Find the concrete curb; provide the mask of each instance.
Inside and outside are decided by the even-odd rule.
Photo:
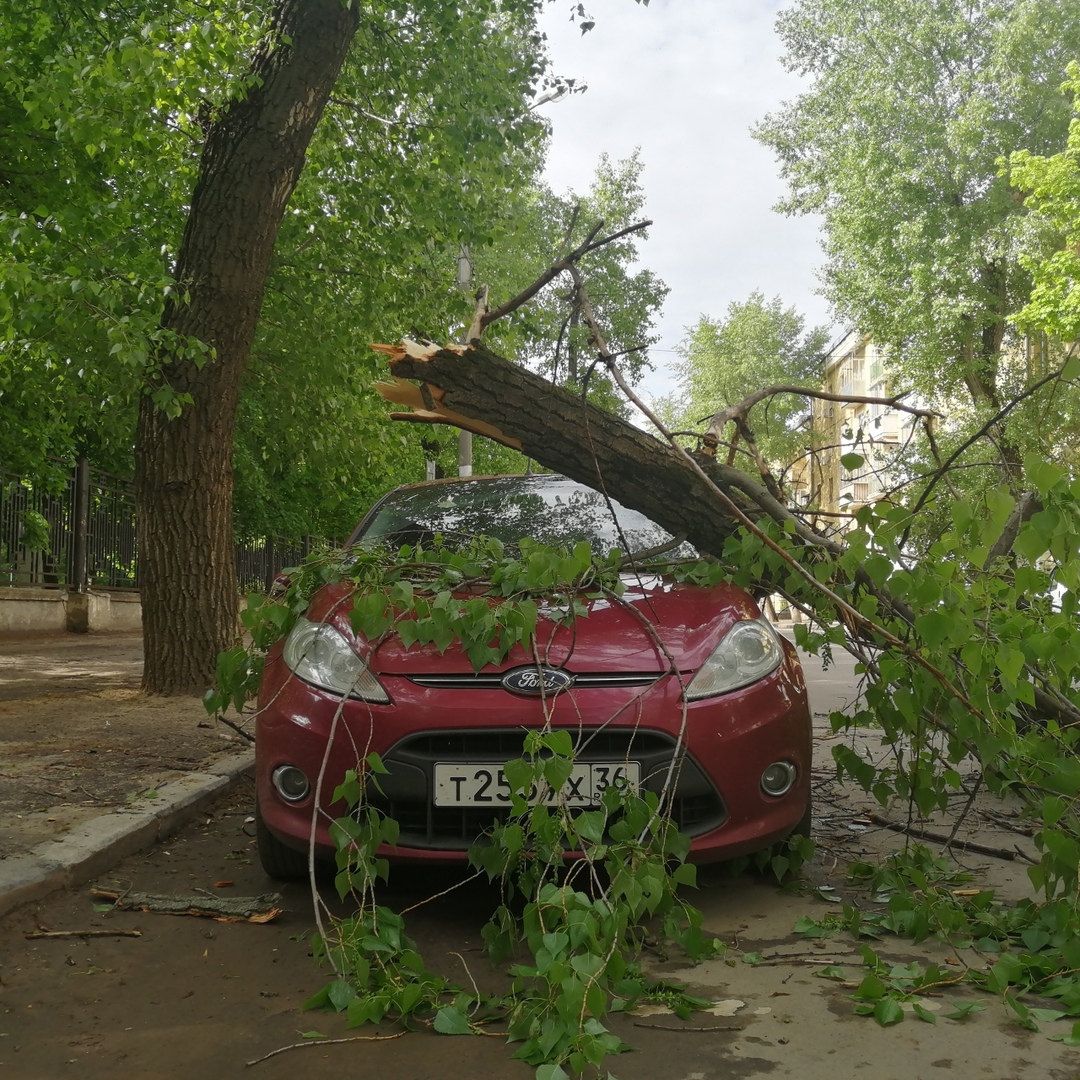
[[[108,870],[125,856],[135,853],[169,836],[195,817],[254,768],[254,750],[221,759],[204,772],[193,773],[159,787],[157,799],[145,808],[125,809],[93,819],[58,838],[35,847],[27,855],[0,861],[0,918],[24,904],[39,900],[59,889],[78,886]]]

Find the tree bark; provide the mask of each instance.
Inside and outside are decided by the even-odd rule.
[[[701,551],[716,553],[738,525],[682,454],[646,432],[488,351],[481,343],[473,342],[466,350],[379,346],[390,358],[390,370],[397,379],[420,381],[419,392],[409,384],[381,384],[376,387],[388,400],[416,406],[413,412],[393,414],[397,419],[462,426],[519,449],[533,459],[646,514],[676,536],[684,536]],[[770,516],[786,519],[791,515],[756,480],[701,453],[695,457],[709,477],[753,519]]]
[[[232,537],[232,446],[238,395],[256,329],[272,254],[283,214],[302,170],[306,151],[359,23],[355,7],[340,0],[278,0],[269,32],[253,58],[247,96],[228,104],[210,125],[175,272],[177,287],[163,314],[162,328],[180,342],[202,342],[213,354],[197,358],[182,348],[158,357],[161,368],[140,404],[136,441],[136,492],[144,639],[144,691],[161,694],[199,693],[211,682],[218,652],[236,642],[238,599]],[[163,386],[192,400],[171,420],[150,395]]]

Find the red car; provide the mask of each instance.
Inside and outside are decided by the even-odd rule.
[[[500,814],[508,800],[502,764],[521,755],[524,731],[543,724],[545,707],[554,726],[569,730],[577,747],[575,769],[563,793],[572,806],[595,806],[606,784],[629,783],[660,791],[675,756],[681,757],[672,814],[692,842],[690,860],[705,863],[759,850],[810,826],[811,720],[801,669],[793,647],[772,629],[747,591],[730,584],[701,587],[643,573],[625,576],[624,604],[588,600],[589,614],[570,625],[539,624],[543,664],[518,646],[501,666],[476,672],[455,642],[442,655],[433,645],[405,647],[395,634],[373,646],[350,630],[347,585],[328,585],[316,593],[305,616],[267,658],[259,699],[256,748],[258,846],[263,866],[273,878],[304,875],[313,819],[317,859],[332,858],[329,819],[345,811],[329,799],[345,773],[375,750],[389,771],[370,798],[400,824],[399,844],[385,853],[398,861],[465,861],[468,848]],[[437,481],[398,488],[379,502],[358,525],[349,545],[401,544],[490,534],[511,545],[524,536],[570,546],[586,538],[600,554],[614,547],[642,552],[670,539],[657,524],[581,485],[560,476],[519,476]],[[314,814],[316,790],[326,813]]]

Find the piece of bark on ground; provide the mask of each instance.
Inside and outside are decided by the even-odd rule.
[[[91,894],[96,897],[112,900],[118,910],[135,910],[174,915],[184,915],[208,917],[219,921],[264,923],[274,920],[282,911],[283,897],[278,893],[269,893],[254,897],[237,897],[169,896],[157,894],[129,892],[122,893],[106,890],[92,889]]]

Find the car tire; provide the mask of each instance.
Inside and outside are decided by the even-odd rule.
[[[770,863],[774,856],[787,856],[789,852],[789,841],[796,836],[810,839],[813,814],[813,802],[812,796],[808,798],[803,816],[785,838],[772,844],[750,857],[752,873],[764,880],[777,882]],[[779,879],[779,883],[782,885],[796,878],[800,871],[788,869]]]
[[[812,794],[808,796],[805,811],[803,816],[788,836],[799,836],[809,839],[811,838],[813,814],[813,799]]]
[[[274,836],[266,825],[261,814],[258,802],[256,801],[254,813],[257,849],[261,864],[267,875],[273,879],[283,881],[295,881],[308,879],[308,858],[306,853],[300,852],[284,844]]]

